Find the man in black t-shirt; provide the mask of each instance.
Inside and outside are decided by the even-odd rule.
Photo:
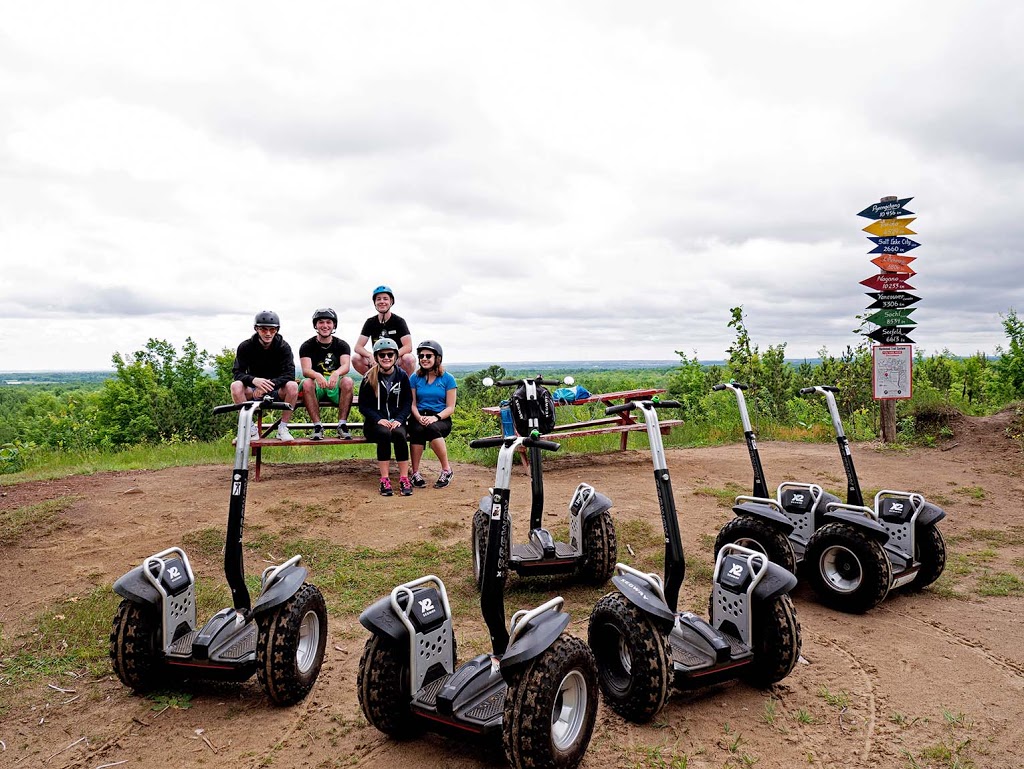
[[[303,402],[314,425],[311,437],[314,441],[324,439],[324,430],[320,420],[319,400],[325,397],[338,406],[339,412],[338,434],[345,440],[353,438],[347,429],[347,421],[353,397],[353,380],[346,375],[350,369],[351,350],[347,342],[334,336],[338,319],[336,312],[329,307],[315,310],[312,320],[317,334],[300,345],[300,365],[303,377],[300,386]]]
[[[265,310],[255,315],[254,328],[256,333],[238,345],[233,363],[233,379],[230,390],[233,402],[240,403],[269,396],[274,400],[284,401],[293,406],[297,403],[298,394],[292,348],[279,334],[280,322],[277,313]],[[292,437],[287,426],[293,412],[287,409],[282,414],[277,437],[283,441],[291,441]],[[251,439],[260,437],[254,423],[251,427]]]
[[[399,365],[410,375],[416,371],[416,361],[413,353],[410,330],[405,320],[391,312],[394,301],[394,295],[390,287],[382,285],[374,289],[372,298],[377,314],[367,319],[362,328],[352,356],[352,365],[361,375],[365,375],[369,368],[374,365],[374,358],[367,348],[381,338],[389,338],[399,346]]]

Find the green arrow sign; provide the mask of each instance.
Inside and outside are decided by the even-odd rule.
[[[916,325],[916,321],[910,318],[909,314],[913,312],[916,308],[908,309],[885,309],[877,312],[866,318],[866,321],[883,327],[894,327]]]

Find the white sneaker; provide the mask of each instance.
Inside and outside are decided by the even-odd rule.
[[[249,434],[250,440],[254,440],[259,439],[260,435],[259,431],[256,424],[250,424],[250,430]]]
[[[284,442],[292,441],[293,437],[290,432],[286,424],[283,423],[279,425],[277,432],[277,436],[280,441],[286,441]]]

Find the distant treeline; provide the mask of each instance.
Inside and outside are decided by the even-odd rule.
[[[35,452],[50,451],[114,450],[138,444],[220,440],[234,433],[231,416],[211,417],[212,407],[229,401],[233,350],[209,354],[187,338],[180,353],[170,342],[152,339],[131,357],[113,355],[114,372],[11,373],[0,378],[27,384],[0,386],[0,474],[23,468]],[[508,369],[496,365],[470,373],[456,373],[459,388],[452,440],[463,442],[498,431],[495,420],[481,411],[482,406],[496,405],[507,393],[483,386],[482,379],[527,376],[536,374],[571,375],[593,393],[643,388],[662,388],[682,405],[680,416],[689,424],[716,429],[738,423],[735,403],[728,394],[710,392],[715,383],[732,380],[748,384],[747,400],[751,415],[761,423],[800,426],[830,423],[823,400],[799,397],[800,387],[825,384],[840,387],[837,397],[848,433],[855,438],[873,437],[877,429],[877,410],[871,392],[872,355],[866,342],[834,356],[822,348],[817,359],[794,363],[785,359],[785,342],[760,350],[747,331],[741,307],[731,309],[734,340],[722,362],[708,365],[680,351],[675,366],[574,370],[557,363],[545,364],[552,368]],[[1009,344],[994,355],[954,356],[947,351],[927,357],[918,353],[913,367],[913,399],[897,402],[897,421],[902,434],[912,439],[923,425],[936,425],[951,412],[988,413],[1024,397],[1024,325],[1012,309],[1002,320]]]

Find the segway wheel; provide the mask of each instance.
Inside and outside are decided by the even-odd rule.
[[[934,582],[944,571],[946,560],[946,552],[944,540],[941,533],[937,527],[932,525],[917,529],[915,540],[915,560],[921,564],[918,574],[908,587],[915,591],[923,589]]]
[[[833,522],[819,528],[808,542],[804,562],[808,579],[823,601],[834,608],[851,613],[863,613],[878,605],[887,595],[892,579],[891,563],[879,543],[862,532],[844,523]]]
[[[327,638],[327,613],[324,598],[315,586],[304,583],[293,597],[280,606],[257,619],[259,628],[256,653],[258,678],[272,701],[278,705],[291,705],[301,700],[309,693],[319,674],[324,656]]]
[[[161,624],[156,607],[123,600],[118,607],[112,626],[109,642],[109,651],[114,671],[123,684],[140,693],[152,690],[162,684],[160,640]]]
[[[488,532],[490,521],[488,514],[483,510],[478,509],[474,515],[472,524],[471,543],[473,558],[473,564],[474,578],[477,589],[481,588],[483,580],[483,572]],[[503,552],[499,565],[503,580],[507,578],[508,551]]]
[[[603,584],[612,576],[617,559],[617,544],[615,528],[609,511],[606,510],[587,519],[583,525],[583,554],[579,566],[579,575],[582,580],[592,584]]]
[[[799,658],[801,649],[801,637],[800,626],[793,601],[789,595],[781,595],[769,601],[755,602],[752,608],[752,641],[753,661],[746,671],[745,677],[753,686],[766,687],[783,679],[793,670]]]
[[[548,767],[572,769],[581,762],[589,744],[596,720],[598,700],[597,670],[593,654],[583,640],[563,634],[546,651],[526,664],[521,673],[512,675],[505,698],[503,720],[503,744],[509,764],[517,769]]]
[[[598,680],[605,703],[626,720],[638,723],[650,721],[661,709],[669,696],[672,672],[671,653],[666,635],[649,616],[616,591],[603,596],[596,604],[589,621],[588,641],[594,653],[598,668]]]
[[[390,638],[373,635],[366,642],[358,667],[358,699],[365,717],[373,727],[390,736],[398,738],[408,737],[415,733],[416,722],[410,707],[411,703],[409,663],[409,651],[406,644],[397,642]]]
[[[714,552],[716,558],[722,547],[727,544],[735,544],[764,553],[770,561],[794,573],[796,572],[796,558],[788,538],[784,533],[765,521],[748,515],[739,515],[727,523],[720,531],[715,541]]]

